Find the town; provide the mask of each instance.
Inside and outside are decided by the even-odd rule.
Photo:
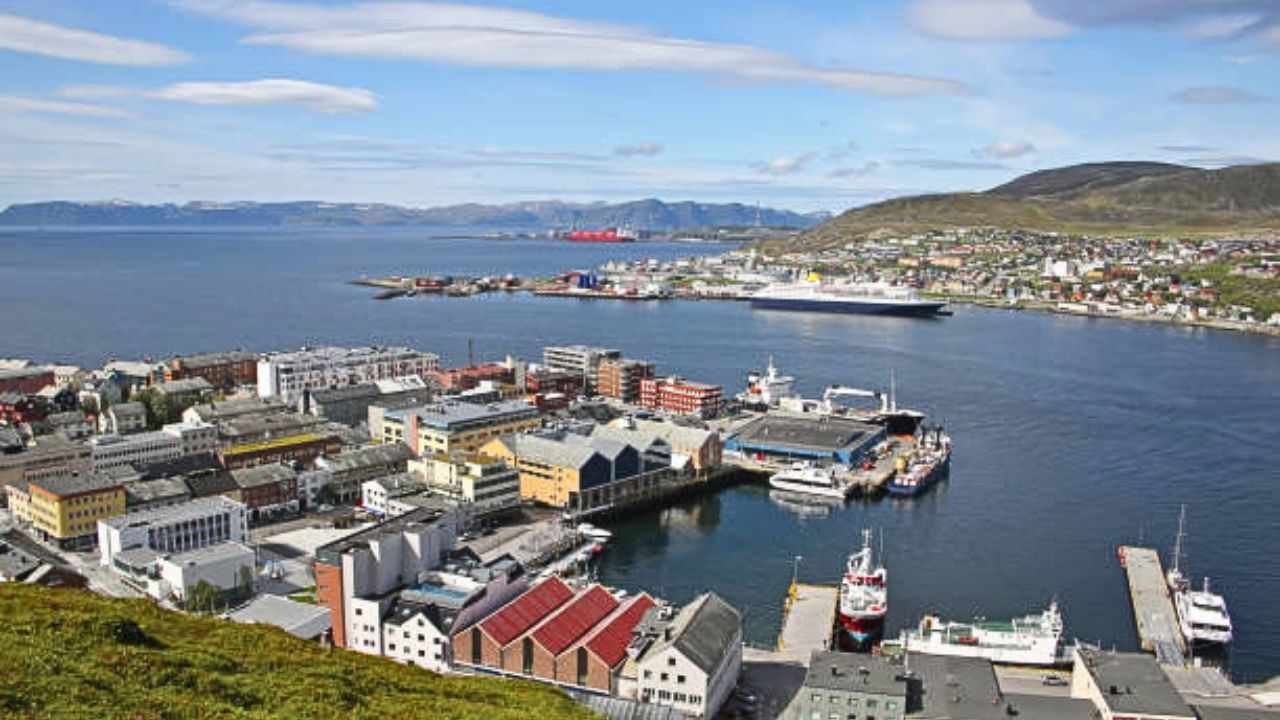
[[[893,423],[912,416],[889,393],[849,391],[881,400],[878,408],[846,415],[831,408],[839,387],[818,402],[800,399],[774,367],[752,375],[747,395],[729,398],[721,387],[659,372],[654,364],[605,347],[547,346],[536,363],[517,358],[442,368],[438,355],[405,347],[323,347],[264,353],[227,351],[155,360],[113,361],[96,370],[5,359],[0,374],[0,478],[6,507],[0,518],[0,580],[149,599],[176,612],[212,614],[232,622],[272,624],[299,638],[440,673],[521,678],[549,683],[606,717],[904,718],[1093,717],[1227,718],[1248,697],[1214,670],[1079,645],[1057,659],[1066,668],[1049,674],[994,665],[991,659],[901,652],[842,653],[833,630],[836,590],[792,584],[777,648],[753,648],[744,641],[744,614],[710,588],[677,605],[652,588],[613,588],[598,582],[591,565],[608,547],[612,533],[595,523],[786,468],[798,458],[830,460],[871,474],[894,465]],[[847,480],[839,495],[883,489]]]

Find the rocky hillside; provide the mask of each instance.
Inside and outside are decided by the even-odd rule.
[[[1160,163],[1118,162],[1079,165],[1035,172],[984,192],[940,194],[900,198],[854,209],[800,235],[790,247],[824,247],[886,233],[950,227],[992,227],[1107,234],[1140,232],[1159,233],[1198,232],[1240,229],[1280,228],[1280,163],[1239,166],[1209,170]]]

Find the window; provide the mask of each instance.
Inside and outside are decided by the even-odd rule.
[[[481,652],[482,638],[479,628],[472,628],[471,637],[471,658],[472,664],[479,665],[481,662]]]
[[[877,708],[877,701],[874,699],[867,699],[866,704],[866,708],[869,710]]]
[[[578,685],[586,685],[588,677],[588,658],[586,648],[579,647],[576,652],[577,670],[576,674],[577,676],[576,680]]]
[[[885,705],[885,709],[890,710],[897,710],[897,701],[886,701]]]
[[[849,697],[848,704],[850,707],[857,708],[859,704],[859,699],[855,697]]]
[[[425,657],[425,651],[423,650],[418,650],[418,657]]]
[[[668,666],[673,668],[676,664],[676,659],[673,657],[669,657],[668,660]]]
[[[362,616],[362,609],[360,608],[356,608],[354,613],[358,616]]]
[[[651,679],[652,675],[652,671],[649,670],[645,670],[643,674],[644,679]]]
[[[678,675],[677,678],[677,683],[680,684],[684,684],[686,681],[686,676],[682,675]]]
[[[812,703],[821,703],[823,700],[823,695],[816,693],[812,694]]]
[[[388,647],[389,651],[395,651],[396,649],[396,645],[394,644],[389,644]]]
[[[669,680],[669,674],[664,672],[665,673],[661,673],[660,679],[663,683]]]
[[[522,643],[522,672],[527,675],[532,674],[533,658],[533,644],[531,639],[525,638]]]

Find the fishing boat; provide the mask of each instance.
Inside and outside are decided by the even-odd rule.
[[[879,636],[883,629],[884,619],[888,609],[887,598],[887,569],[881,564],[877,564],[873,555],[871,530],[864,528],[862,549],[847,558],[845,574],[841,581],[839,601],[839,620],[842,629],[853,643],[860,646]]]

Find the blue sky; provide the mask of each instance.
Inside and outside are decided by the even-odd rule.
[[[802,3],[746,1],[610,3],[569,0],[492,4],[263,0],[0,0],[0,205],[46,199],[163,201],[318,200],[395,203],[413,206],[548,199],[617,201],[644,197],[747,202],[805,210],[838,210],[897,195],[990,187],[1029,170],[1088,161],[1146,158],[1208,167],[1280,159],[1279,114],[1280,4],[1273,0],[824,0]]]

